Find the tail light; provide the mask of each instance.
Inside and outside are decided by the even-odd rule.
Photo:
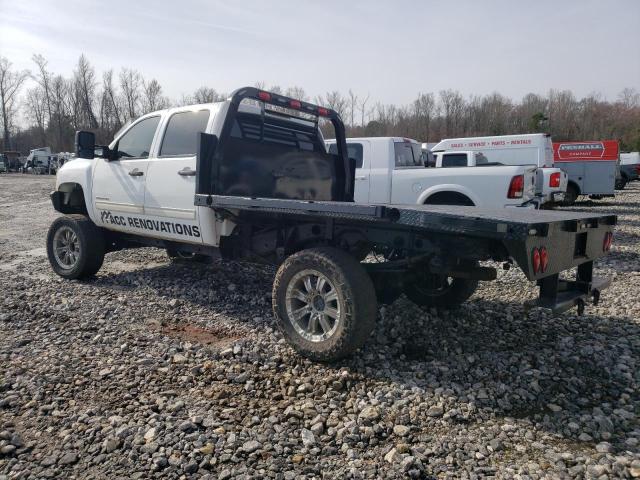
[[[640,164],[639,164],[635,166],[635,169],[638,175],[640,175]]]
[[[511,180],[508,191],[507,198],[522,198],[524,189],[524,175],[515,175]]]
[[[608,251],[611,249],[613,240],[613,233],[608,231],[605,235],[603,242],[603,251]]]
[[[540,252],[538,248],[534,248],[532,252],[532,261],[533,271],[535,275],[539,272],[541,264],[541,259]]]
[[[549,181],[549,187],[560,187],[561,174],[560,172],[556,172],[551,174]]]
[[[549,258],[547,250],[544,246],[539,249],[540,255],[540,272],[543,273],[546,271],[548,264]]]

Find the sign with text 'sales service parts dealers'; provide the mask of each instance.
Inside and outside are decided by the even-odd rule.
[[[617,161],[619,156],[619,146],[617,140],[606,140],[602,141],[564,142],[553,142],[554,160],[556,162],[587,161]]]

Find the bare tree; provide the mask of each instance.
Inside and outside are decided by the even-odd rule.
[[[340,116],[340,117],[344,117],[347,109],[348,100],[338,91],[333,91],[331,92],[327,92],[324,97],[321,95],[316,98],[316,103],[319,105],[324,105],[336,111]]]
[[[51,103],[51,81],[52,75],[47,69],[48,61],[40,54],[35,54],[31,57],[37,68],[37,74],[34,78],[43,89],[45,102],[47,113],[47,122],[50,124],[52,120],[53,113]]]
[[[79,103],[80,111],[82,118],[82,123],[92,130],[98,128],[98,122],[94,113],[95,93],[97,83],[95,79],[95,71],[86,58],[83,53],[79,58],[76,70],[74,72],[74,78],[73,87],[76,89],[75,94]]]
[[[113,70],[109,70],[103,73],[102,90],[100,104],[100,125],[104,134],[108,139],[122,125],[123,121],[121,114],[120,98],[119,98],[113,83]]]
[[[355,124],[355,116],[356,110],[358,103],[358,97],[350,88],[348,92],[349,98],[349,105],[350,121],[351,119],[350,125],[352,128]]]
[[[168,106],[169,102],[162,94],[162,87],[156,79],[153,79],[148,82],[142,81],[143,87],[142,109],[144,114],[146,113],[165,108]]]
[[[47,116],[45,95],[42,87],[38,85],[28,90],[26,96],[25,102],[27,113],[27,118],[33,122],[40,136],[39,140],[41,145],[46,145],[46,122]]]
[[[218,102],[224,100],[225,96],[223,94],[219,94],[215,89],[209,87],[203,86],[195,91],[193,95],[193,103],[199,104],[200,103],[211,103]]]
[[[124,102],[126,119],[135,119],[138,115],[140,104],[140,98],[141,76],[136,70],[125,68],[123,68],[120,73],[120,85]]]
[[[285,96],[296,99],[302,101],[308,101],[308,97],[305,91],[302,87],[296,86],[292,86],[294,87],[288,87],[285,91]]]
[[[3,137],[5,149],[11,149],[11,144],[10,131],[13,126],[14,116],[16,112],[16,106],[18,94],[29,74],[29,71],[14,71],[11,67],[11,63],[6,57],[0,57],[0,97],[1,117],[3,129]]]
[[[368,111],[366,110],[366,106],[370,98],[370,92],[369,94],[368,92],[366,97],[361,98],[359,105],[360,112],[361,116],[361,121],[360,125],[365,128],[365,118],[366,114]]]

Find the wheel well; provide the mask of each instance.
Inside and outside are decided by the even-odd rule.
[[[574,182],[569,180],[567,188],[572,187],[576,190],[577,194],[580,195],[581,193],[580,187]]]
[[[435,193],[427,198],[424,203],[434,205],[456,205],[475,206],[474,202],[468,197],[462,193],[449,191],[439,192]]]
[[[63,193],[60,205],[60,211],[65,214],[76,213],[87,214],[87,207],[85,202],[85,198],[83,190],[80,184],[74,183],[63,183],[58,188],[58,192]]]

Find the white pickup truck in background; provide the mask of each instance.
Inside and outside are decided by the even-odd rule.
[[[355,202],[365,203],[466,205],[488,208],[523,207],[536,208],[535,188],[536,166],[496,166],[488,168],[465,167],[447,168],[425,168],[422,153],[421,144],[414,140],[396,137],[347,138],[348,155],[356,161],[355,186]],[[336,140],[326,140],[330,154],[337,151]]]
[[[567,189],[568,181],[568,176],[563,170],[554,167],[553,147],[550,135],[542,133],[538,134],[508,135],[503,136],[444,139],[432,147],[431,152],[436,153],[442,151],[469,151],[482,152],[486,157],[488,162],[506,165],[533,165],[537,166],[536,193],[540,204],[548,204],[561,202]]]

